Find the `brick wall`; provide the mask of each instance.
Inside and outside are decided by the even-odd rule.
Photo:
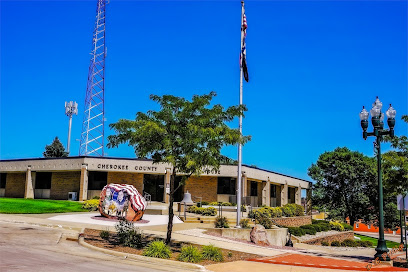
[[[341,242],[347,239],[351,239],[354,240],[354,232],[352,231],[348,231],[344,232],[340,232],[337,234],[327,236],[323,237],[316,238],[306,241],[301,241],[304,243],[314,245],[321,245],[322,242],[328,242],[329,244],[334,241],[339,241]]]
[[[6,181],[5,196],[6,197],[11,197],[22,198],[24,197],[25,189],[26,173],[7,173]]]
[[[69,171],[65,172],[52,172],[51,182],[50,199],[68,200],[68,192],[75,192],[79,193],[80,187],[80,179],[81,171]]]
[[[193,202],[198,200],[193,197],[202,197],[202,201],[207,201],[211,202],[213,201],[217,201],[217,177],[202,176],[200,177],[193,176],[188,179],[185,186],[185,192],[189,191],[191,194],[193,198]]]
[[[278,224],[282,226],[291,227],[298,227],[304,225],[312,224],[312,220],[311,216],[299,216],[295,217],[285,217],[273,218],[274,221]]]
[[[107,181],[108,185],[109,183],[124,184],[129,184],[134,186],[139,192],[139,193],[143,194],[143,175],[142,173],[138,173],[118,172],[108,172]]]

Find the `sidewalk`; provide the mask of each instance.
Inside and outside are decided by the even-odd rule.
[[[256,269],[257,272],[278,270],[285,271],[299,271],[303,272],[312,271],[347,271],[351,270],[358,271],[367,271],[366,267],[369,260],[372,260],[373,253],[373,249],[336,250],[330,248],[300,244],[296,244],[294,249],[280,248],[270,248],[209,235],[203,233],[203,228],[209,228],[213,225],[180,223],[174,225],[172,239],[180,241],[203,245],[211,244],[224,249],[256,254],[265,257],[251,260],[211,265],[205,268],[210,271],[232,271],[236,272]],[[0,221],[7,222],[16,222],[55,228],[62,228],[70,230],[75,233],[79,233],[84,227],[105,230],[108,228],[114,231],[114,226],[101,225],[99,221],[92,224],[86,222],[80,223],[77,219],[84,217],[84,213],[77,213],[73,214],[63,214],[63,216],[70,215],[70,217],[62,217],[62,214],[18,215],[0,214]],[[144,233],[165,237],[167,227],[167,223],[162,225],[146,225],[141,228]],[[373,266],[371,271],[408,271],[408,269],[403,269],[388,267]],[[74,217],[78,218],[70,221],[62,221],[61,219]]]

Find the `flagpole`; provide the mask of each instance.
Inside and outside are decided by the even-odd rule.
[[[238,228],[240,227],[241,213],[241,205],[242,183],[242,145],[243,144],[239,143],[238,148],[238,157],[237,190],[237,214],[236,227]],[[242,64],[243,60],[241,55],[240,72],[240,80],[239,101],[239,105],[243,105],[243,69]],[[242,49],[244,37],[243,25],[244,9],[244,1],[241,1],[241,37],[240,54],[242,54]],[[242,114],[240,114],[239,119],[239,131],[242,136]]]

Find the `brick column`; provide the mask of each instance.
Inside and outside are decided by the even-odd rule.
[[[270,206],[270,182],[268,181],[263,181],[262,184],[262,205]]]
[[[31,170],[31,166],[30,164],[27,168],[26,175],[25,189],[24,198],[29,199],[34,199],[34,191],[35,185],[34,187],[32,176]]]
[[[282,185],[281,194],[281,204],[282,206],[288,203],[288,185],[286,180],[284,185]]]
[[[172,173],[171,168],[165,168],[165,172],[164,189],[164,195],[163,200],[164,198],[165,203],[169,203],[169,194],[167,194],[166,190],[169,190],[170,186],[170,182],[171,174]],[[169,189],[166,189],[167,188]]]
[[[312,189],[310,184],[309,190],[308,188],[306,191],[306,214],[308,215],[312,215],[312,200],[311,202],[312,194]]]
[[[299,205],[301,205],[301,188],[300,183],[299,185],[296,189],[295,196],[295,203]]]
[[[80,185],[79,197],[79,201],[83,201],[87,200],[88,190],[88,175],[87,164],[82,164],[81,168]]]

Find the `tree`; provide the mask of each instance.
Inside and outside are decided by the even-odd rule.
[[[236,117],[243,114],[246,110],[246,106],[233,106],[225,109],[220,105],[209,106],[212,99],[216,94],[212,92],[202,96],[194,95],[191,101],[178,97],[170,95],[159,96],[151,94],[150,99],[160,104],[160,111],[149,111],[145,113],[138,112],[135,120],[120,119],[117,123],[109,125],[117,133],[108,137],[108,147],[111,148],[126,143],[134,148],[136,156],[152,158],[154,163],[168,163],[172,165],[172,172],[170,180],[169,209],[169,220],[167,230],[166,243],[170,245],[174,214],[173,210],[174,194],[191,175],[200,175],[205,167],[219,170],[220,161],[225,160],[225,156],[221,155],[220,150],[223,146],[244,143],[250,140],[250,136],[242,136],[238,129],[230,129],[226,123],[231,121]],[[178,187],[174,189],[174,183],[177,173],[183,173],[183,178]]]
[[[317,182],[313,185],[313,203],[328,210],[336,211],[344,221],[348,217],[352,226],[357,219],[364,219],[370,222],[372,213],[366,212],[371,209],[376,197],[376,168],[375,160],[366,156],[361,153],[352,151],[345,147],[339,147],[333,151],[324,153],[320,155],[316,163],[311,166],[308,170],[308,175]]]
[[[52,145],[46,145],[45,147],[45,151],[43,152],[43,156],[46,158],[62,157],[66,157],[68,156],[68,152],[66,152],[64,147],[58,138],[59,137],[55,137],[55,138],[51,144]]]

